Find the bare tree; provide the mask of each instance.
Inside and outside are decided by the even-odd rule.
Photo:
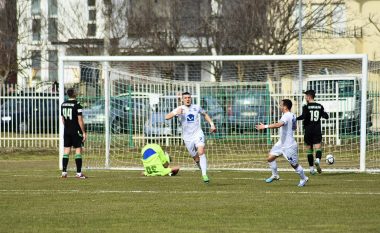
[[[4,0],[0,2],[0,54],[1,52],[0,61],[0,85],[4,83],[14,83],[16,80],[18,68],[17,63],[17,33],[18,27],[16,18],[17,14],[16,1],[4,1]]]
[[[26,46],[19,48],[16,46],[20,44],[25,44],[26,41],[34,35],[34,31],[30,29],[31,22],[36,23],[32,29],[39,28],[45,23],[45,19],[39,15],[37,19],[35,15],[30,16],[28,11],[31,7],[31,1],[27,0],[20,0],[16,1],[5,1],[0,16],[0,31],[2,55],[0,58],[0,84],[8,82],[16,83],[17,76],[27,76],[26,71],[33,66],[30,61],[33,55],[33,51],[28,49]]]
[[[368,19],[371,25],[373,25],[378,32],[380,33],[380,23],[378,19],[377,19],[375,15],[370,15]]]
[[[210,17],[203,18],[204,30],[207,43],[199,43],[201,50],[214,55],[242,54],[249,55],[249,54],[260,55],[286,54],[291,44],[297,40],[299,28],[298,5],[298,0],[212,0],[211,3],[215,5],[213,12]],[[322,0],[315,4],[310,1],[306,1],[303,7],[308,9],[304,11],[302,26],[303,33],[316,29],[321,25],[326,29],[336,22],[332,16],[337,8],[339,1],[329,0]],[[216,81],[220,80],[223,66],[217,63],[214,66]],[[237,69],[241,72],[248,69],[237,63]],[[205,38],[199,38],[200,42]]]

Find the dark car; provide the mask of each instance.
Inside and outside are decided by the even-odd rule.
[[[167,113],[159,111],[160,112],[154,112],[152,111],[149,115],[148,120],[145,122],[144,127],[144,135],[149,137],[150,136],[170,136],[176,133],[178,131],[173,128],[173,123],[174,122],[165,120],[165,116]]]
[[[58,96],[44,95],[34,95],[28,96],[19,97],[15,96],[13,98],[9,99],[2,104],[0,108],[1,122],[1,131],[10,131],[24,133],[56,133],[59,129],[59,100]]]
[[[109,109],[110,128],[111,132],[116,133],[125,133],[132,132],[130,133],[142,132],[143,125],[148,115],[150,107],[149,104],[149,98],[138,98],[134,96],[133,97],[127,95],[123,96],[110,97],[110,111]],[[95,131],[104,130],[105,124],[105,100],[102,98],[97,101],[91,105],[87,108],[83,110],[84,121],[87,129],[91,131]]]
[[[176,97],[166,96],[160,96],[158,103],[154,105],[153,110],[149,114],[148,118],[144,125],[144,135],[149,137],[164,136],[171,136],[178,135],[180,127],[177,119],[169,120],[165,120],[165,116],[179,105],[179,103]]]
[[[225,130],[225,125],[226,121],[225,114],[223,107],[218,100],[218,99],[212,96],[203,96],[202,98],[201,96],[201,101],[200,105],[207,113],[211,118],[217,129],[217,133],[215,134],[224,134]],[[206,135],[211,133],[209,131],[210,127],[209,123],[205,120],[203,120],[202,123],[202,129]]]
[[[271,100],[272,101],[267,90],[263,89],[248,89],[243,91],[238,91],[232,94],[229,98],[229,104],[227,108],[228,120],[227,128],[231,131],[235,131],[240,133],[246,131],[253,131],[256,125],[260,123],[266,124],[271,122],[271,115],[273,111],[273,106],[271,109]]]

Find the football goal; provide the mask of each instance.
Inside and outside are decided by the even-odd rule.
[[[363,171],[380,168],[377,164],[371,166],[367,156],[378,159],[380,154],[373,149],[378,140],[366,140],[373,124],[373,101],[367,91],[368,62],[366,55],[282,55],[280,56],[89,56],[65,56],[59,58],[59,82],[60,102],[64,101],[66,88],[74,87],[78,90],[88,137],[85,147],[84,167],[91,169],[142,169],[140,150],[146,143],[158,143],[173,157],[173,163],[187,169],[195,169],[193,161],[188,154],[181,137],[182,133],[181,122],[177,119],[165,120],[165,115],[181,104],[181,93],[186,91],[192,93],[192,102],[204,108],[213,120],[217,128],[217,132],[212,134],[206,121],[202,118],[201,126],[206,138],[206,152],[210,169],[221,169],[254,170],[267,169],[266,157],[270,149],[279,138],[279,130],[256,131],[255,125],[261,123],[267,124],[277,122],[281,117],[280,103],[282,99],[289,99],[293,102],[292,112],[299,116],[305,101],[303,91],[310,89],[316,90],[316,101],[322,104],[329,115],[329,120],[322,120],[323,148],[323,157],[328,154],[333,154],[336,160],[333,165],[323,165],[326,170]],[[307,167],[306,152],[303,141],[303,122],[298,120],[294,134],[299,146],[300,163]],[[62,157],[63,143],[60,139],[60,154]],[[280,163],[279,167],[284,169],[290,167]],[[62,139],[63,129],[61,124],[60,131]]]

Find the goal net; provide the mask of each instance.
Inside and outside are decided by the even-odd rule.
[[[270,149],[279,138],[279,130],[275,129],[260,131],[255,130],[255,125],[261,123],[267,124],[277,122],[282,114],[279,106],[282,99],[289,99],[293,102],[292,112],[299,116],[305,103],[303,91],[310,89],[316,90],[316,101],[323,105],[330,118],[322,121],[323,144],[323,158],[328,154],[333,154],[336,162],[332,166],[324,165],[324,169],[365,170],[367,141],[366,133],[371,132],[373,125],[373,101],[367,93],[367,58],[361,55],[340,56],[336,55],[322,56],[306,56],[223,56],[219,57],[205,56],[139,57],[61,57],[60,62],[60,95],[62,102],[66,88],[75,87],[79,92],[79,98],[84,108],[83,112],[88,138],[85,144],[84,166],[88,168],[136,169],[142,168],[140,149],[147,143],[158,143],[173,159],[173,164],[190,169],[195,169],[194,163],[188,153],[181,137],[182,133],[181,122],[177,119],[165,120],[165,115],[181,104],[181,93],[186,91],[192,93],[192,102],[204,108],[213,120],[217,128],[217,132],[213,134],[209,133],[209,125],[202,117],[201,126],[206,138],[206,153],[210,169],[267,169],[266,157]],[[299,154],[300,162],[304,167],[308,167],[303,137],[303,123],[299,120],[294,134],[299,146]],[[281,160],[279,167],[285,169],[289,168],[285,160]],[[375,140],[369,143],[379,143]]]

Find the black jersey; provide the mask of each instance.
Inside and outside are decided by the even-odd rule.
[[[329,118],[328,114],[324,111],[324,107],[321,104],[314,102],[310,103],[307,103],[309,104],[303,106],[302,113],[303,114],[298,117],[297,116],[297,120],[304,120],[304,126],[306,133],[309,131],[314,131],[314,133],[321,133],[321,118],[329,119],[327,118]]]
[[[82,133],[78,120],[78,116],[82,115],[82,107],[78,101],[74,99],[70,99],[62,103],[61,108],[61,116],[64,117],[64,133],[67,134],[73,134]]]

